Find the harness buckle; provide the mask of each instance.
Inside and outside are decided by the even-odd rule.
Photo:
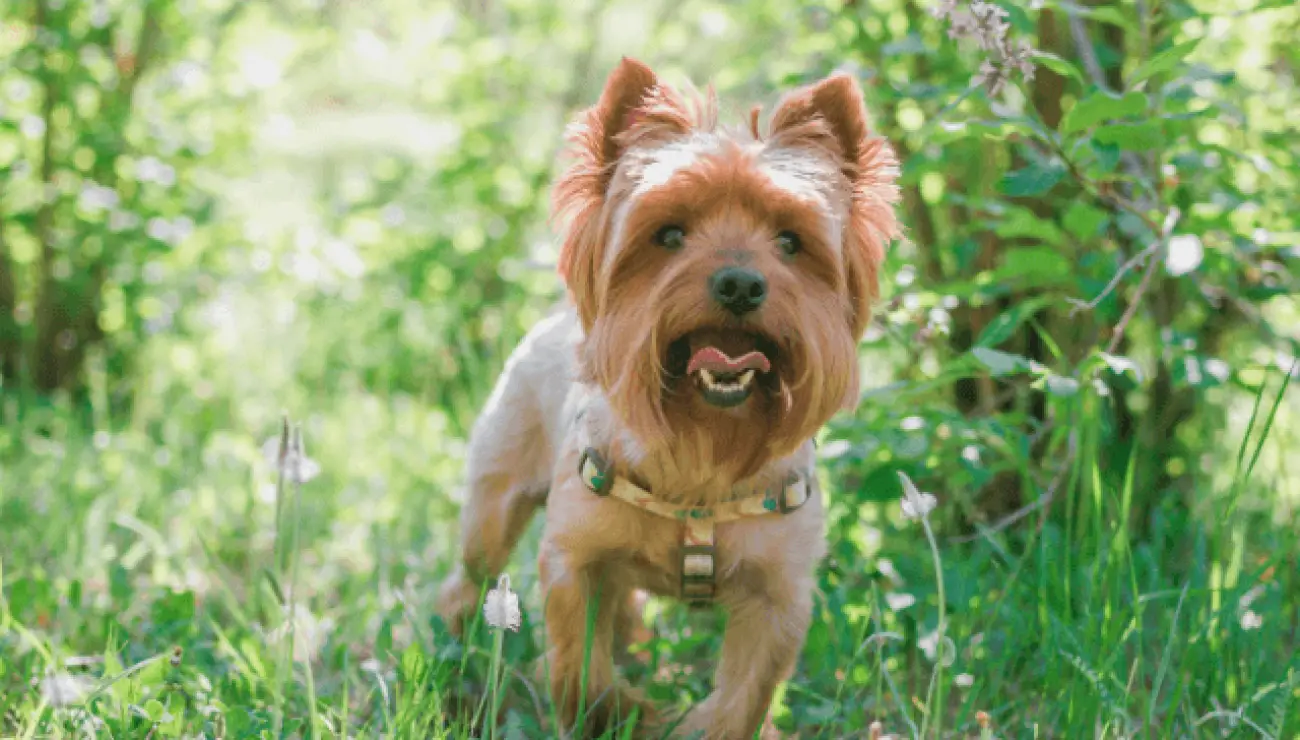
[[[808,483],[805,478],[795,473],[786,483],[777,499],[777,503],[780,513],[787,514],[798,509],[808,501],[810,495]]]
[[[682,545],[681,550],[682,575],[681,582],[681,596],[693,607],[703,607],[711,604],[716,592],[716,566],[715,547],[711,545]]]

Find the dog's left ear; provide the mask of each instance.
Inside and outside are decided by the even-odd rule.
[[[861,337],[870,319],[871,305],[878,293],[877,273],[887,243],[902,236],[894,205],[899,201],[897,158],[886,140],[870,132],[867,113],[860,87],[854,77],[838,72],[817,83],[790,93],[778,105],[770,124],[772,145],[805,146],[819,149],[838,159],[853,192],[843,248],[850,324],[855,337]]]

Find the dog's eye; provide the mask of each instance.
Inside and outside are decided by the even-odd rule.
[[[685,236],[684,230],[680,227],[675,225],[669,225],[661,228],[654,234],[654,242],[659,245],[667,249],[675,251],[683,247]]]
[[[777,236],[777,243],[782,252],[788,256],[793,256],[800,252],[802,248],[801,238],[793,232],[789,231],[782,231]]]

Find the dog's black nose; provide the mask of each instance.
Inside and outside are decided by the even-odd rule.
[[[758,308],[764,301],[767,294],[766,280],[760,272],[750,268],[732,266],[719,269],[709,279],[710,293],[717,304],[739,317]]]

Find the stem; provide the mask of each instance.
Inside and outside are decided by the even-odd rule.
[[[946,596],[941,559],[937,542],[926,515],[921,520],[931,551],[936,576],[939,605],[938,620],[936,631],[936,661],[930,689],[927,693],[927,713],[923,721],[921,735],[924,739],[926,726],[930,723],[930,716],[934,716],[934,736],[937,740],[941,735],[942,715],[941,708],[936,708],[935,704],[942,702],[942,686],[941,679],[944,666],[944,640],[946,632]],[[937,691],[938,695],[932,703],[931,694]]]
[[[502,675],[502,659],[504,635],[504,628],[495,629],[489,684],[491,709],[488,716],[489,735],[490,740],[497,740],[497,719],[503,697],[500,686]]]

